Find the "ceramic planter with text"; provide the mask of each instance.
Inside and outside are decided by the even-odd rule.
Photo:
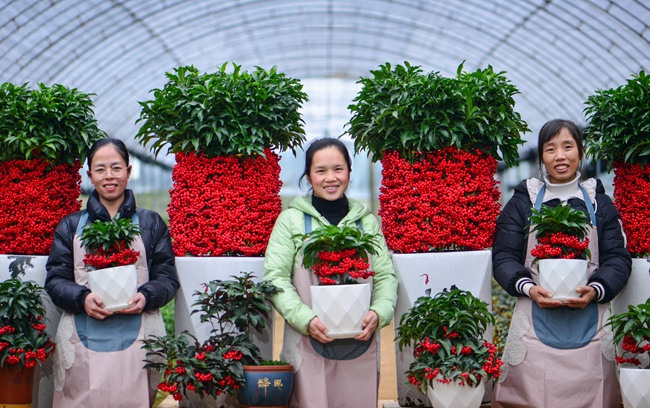
[[[353,115],[348,124],[348,130],[355,143],[356,152],[367,151],[374,161],[380,160],[383,168],[379,199],[382,228],[389,249],[393,251],[393,260],[399,281],[398,301],[395,311],[396,327],[401,317],[425,291],[437,292],[453,284],[472,293],[489,303],[491,299],[491,255],[487,248],[491,248],[496,230],[496,219],[500,211],[500,191],[495,176],[499,159],[509,166],[517,163],[519,145],[523,144],[521,134],[530,130],[514,108],[517,88],[507,80],[503,72],[496,72],[490,67],[466,73],[461,63],[455,77],[446,77],[437,72],[423,73],[421,69],[406,63],[393,67],[387,63],[358,81],[363,87],[349,108]],[[404,406],[422,397],[414,387],[398,384],[398,400]],[[398,352],[396,362],[398,374],[407,369],[411,360],[410,354]]]
[[[450,408],[460,406],[479,407],[483,397],[482,388],[488,380],[497,379],[501,373],[502,361],[496,357],[497,347],[485,340],[485,335],[490,325],[494,325],[494,318],[490,312],[488,304],[469,293],[453,287],[449,290],[444,290],[432,296],[423,296],[417,299],[413,307],[401,317],[396,337],[400,350],[407,346],[412,350],[414,359],[405,373],[409,382],[415,386],[423,393],[429,394],[434,407]]]
[[[379,244],[377,235],[365,233],[353,225],[325,225],[308,233],[299,236],[301,243],[298,249],[302,255],[302,263],[304,267],[313,271],[320,285],[311,285],[311,305],[319,318],[328,329],[328,336],[332,338],[352,338],[361,333],[363,320],[370,308],[372,288],[369,279],[375,274],[371,269],[369,257],[378,253]]]
[[[153,368],[164,374],[157,389],[172,394],[175,400],[179,401],[195,392],[200,398],[209,397],[215,398],[222,394],[234,395],[246,383],[243,365],[258,365],[261,360],[260,350],[252,341],[252,331],[263,331],[271,310],[267,298],[279,290],[269,282],[255,282],[251,272],[234,276],[229,280],[215,280],[204,284],[203,289],[195,292],[192,314],[197,314],[201,320],[212,328],[210,337],[202,342],[188,332],[174,335],[168,335],[145,340],[143,348],[147,350],[146,368]]]
[[[45,292],[41,287],[30,281],[23,281],[16,278],[12,278],[0,283],[0,405],[24,404],[31,406],[33,393],[34,368],[45,363],[46,359],[54,350],[55,345],[48,336],[43,319],[45,313],[42,296]]]
[[[588,97],[584,112],[589,123],[584,132],[587,152],[596,159],[604,161],[614,169],[614,204],[619,210],[623,227],[627,238],[627,246],[633,257],[632,272],[626,288],[612,301],[612,313],[625,312],[628,306],[642,303],[650,297],[650,211],[647,204],[650,198],[650,117],[647,113],[650,109],[650,76],[641,70],[637,75],[633,75],[625,84],[616,88],[595,91],[595,94]]]
[[[128,301],[137,293],[137,273],[135,265],[138,259],[139,252],[128,248],[140,232],[140,227],[132,222],[131,218],[120,218],[119,214],[114,218],[108,221],[97,220],[90,224],[85,225],[81,234],[81,242],[86,252],[83,261],[88,270],[88,282],[90,289],[102,299],[106,310],[117,311],[129,307]]]
[[[618,345],[616,361],[620,366],[620,384],[625,408],[645,408],[650,407],[650,365],[650,298],[640,305],[629,305],[627,311],[610,316],[607,325],[611,326],[614,336],[614,343]]]
[[[288,406],[293,388],[294,374],[294,369],[293,365],[280,361],[263,360],[259,365],[244,365],[244,375],[246,379],[246,386],[241,388],[238,393],[238,402],[242,408],[279,408]]]
[[[553,294],[552,298],[558,300],[564,300],[568,298],[577,298],[581,296],[575,289],[580,286],[586,286],[588,281],[588,260],[590,256],[588,235],[590,224],[587,214],[566,204],[561,204],[551,208],[543,204],[539,210],[533,208],[530,220],[531,229],[530,234],[534,233],[538,243],[531,249],[531,254],[534,258],[533,263],[538,265],[539,277],[539,284]]]

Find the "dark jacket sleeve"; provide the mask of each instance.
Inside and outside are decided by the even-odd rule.
[[[509,294],[513,296],[522,296],[516,289],[516,282],[522,278],[531,278],[531,273],[524,265],[527,240],[527,227],[531,211],[531,204],[527,192],[525,180],[516,187],[513,196],[508,202],[497,219],[497,229],[492,253],[493,269],[493,275],[502,288]]]
[[[149,273],[149,281],[137,289],[144,295],[146,300],[145,310],[160,308],[173,299],[180,285],[175,264],[175,256],[172,248],[171,241],[167,226],[159,215],[153,211],[138,208],[137,212],[140,219],[143,240],[146,250],[146,254]]]
[[[73,241],[77,225],[81,212],[77,212],[62,219],[56,227],[52,247],[46,265],[46,269],[47,273],[45,283],[45,287],[53,302],[57,306],[69,312],[76,314],[84,311],[84,305],[85,297],[91,291],[85,286],[75,283],[73,259]]]
[[[599,259],[599,267],[590,277],[589,282],[598,282],[603,286],[605,293],[601,303],[610,302],[626,285],[631,272],[631,255],[625,244],[625,240],[620,220],[620,214],[610,199],[604,192],[602,185],[598,180],[597,191],[597,209],[596,214],[597,220]]]

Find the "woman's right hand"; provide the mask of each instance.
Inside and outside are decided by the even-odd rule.
[[[552,299],[553,294],[549,291],[543,288],[539,285],[535,285],[530,289],[529,294],[530,298],[541,308],[554,308],[562,306],[563,302],[559,300]]]
[[[89,316],[99,320],[104,320],[107,316],[113,315],[111,311],[105,309],[102,299],[97,295],[91,292],[86,297],[84,301],[84,305],[85,311]]]
[[[327,329],[323,323],[322,323],[318,317],[314,317],[309,323],[308,328],[310,336],[322,343],[328,343],[334,340],[327,336]]]

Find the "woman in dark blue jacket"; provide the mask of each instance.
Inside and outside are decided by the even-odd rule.
[[[591,179],[580,182],[579,166],[584,154],[581,131],[572,121],[554,120],[545,124],[540,131],[538,143],[538,155],[542,180],[531,178],[519,184],[497,221],[497,232],[493,252],[493,269],[496,280],[511,296],[517,296],[517,305],[513,315],[504,354],[504,372],[493,394],[492,407],[619,407],[621,402],[614,362],[615,353],[610,331],[602,328],[609,314],[608,304],[625,286],[630,275],[631,258],[627,248],[618,212],[599,180]],[[542,203],[551,207],[565,203],[588,214],[592,222],[589,236],[591,257],[588,268],[589,276],[587,284],[576,289],[580,297],[561,300],[554,299],[552,293],[539,285],[537,264],[533,265],[530,251],[536,243],[534,234],[529,234],[528,226],[533,207],[539,208]]]
[[[64,310],[56,336],[57,346],[54,359],[54,407],[150,407],[156,392],[156,380],[150,381],[148,372],[143,369],[145,355],[140,341],[151,335],[164,335],[164,327],[159,309],[174,297],[179,285],[168,228],[157,213],[136,207],[135,198],[131,190],[126,189],[131,170],[128,153],[124,143],[117,139],[102,139],[94,144],[88,155],[88,175],[95,188],[89,198],[86,209],[67,216],[57,226],[51,251],[46,265],[47,273],[45,286],[55,305]],[[141,233],[130,246],[139,253],[136,267],[138,278],[138,290],[125,309],[114,312],[106,309],[101,298],[87,287],[87,270],[83,262],[85,252],[79,238],[83,226],[96,220],[109,220],[117,215],[130,218],[140,226]]]

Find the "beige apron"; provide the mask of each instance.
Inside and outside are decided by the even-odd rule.
[[[505,362],[503,375],[495,387],[492,399],[492,408],[536,407],[557,408],[619,408],[621,400],[614,362],[615,355],[611,331],[603,329],[603,323],[609,316],[608,305],[592,302],[584,309],[559,308],[555,309],[541,309],[528,296],[520,296],[512,318],[503,358]],[[590,274],[598,267],[598,237],[596,228],[592,228],[589,234],[591,257],[588,270]],[[534,235],[530,233],[527,244],[529,249],[524,265],[532,270],[532,280],[539,282],[537,265],[531,267],[533,258],[529,250],[537,244]]]
[[[335,343],[347,343],[342,349],[351,350],[346,360],[325,358],[315,350],[311,337],[301,333],[285,323],[283,345],[280,358],[294,365],[295,374],[294,387],[289,408],[376,408],[378,399],[379,369],[379,351],[378,342],[379,330],[369,342],[349,340],[335,340]],[[301,266],[295,271],[292,282],[302,300],[307,306],[312,307],[311,296],[311,285],[318,285],[318,279],[313,272]],[[372,278],[360,282],[372,283]],[[360,356],[351,358],[361,352]]]
[[[146,408],[151,407],[154,400],[160,375],[152,371],[143,369],[146,350],[141,349],[143,338],[152,335],[164,335],[164,327],[159,309],[157,309],[144,312],[140,315],[113,315],[102,321],[94,319],[83,313],[75,315],[68,312],[63,313],[56,337],[57,347],[54,356],[54,387],[53,408]],[[76,284],[88,286],[87,271],[83,259],[85,253],[78,233],[73,240],[73,252]],[[140,252],[136,265],[138,280],[138,287],[148,281],[148,272],[145,248],[141,237],[137,237],[130,248]]]

